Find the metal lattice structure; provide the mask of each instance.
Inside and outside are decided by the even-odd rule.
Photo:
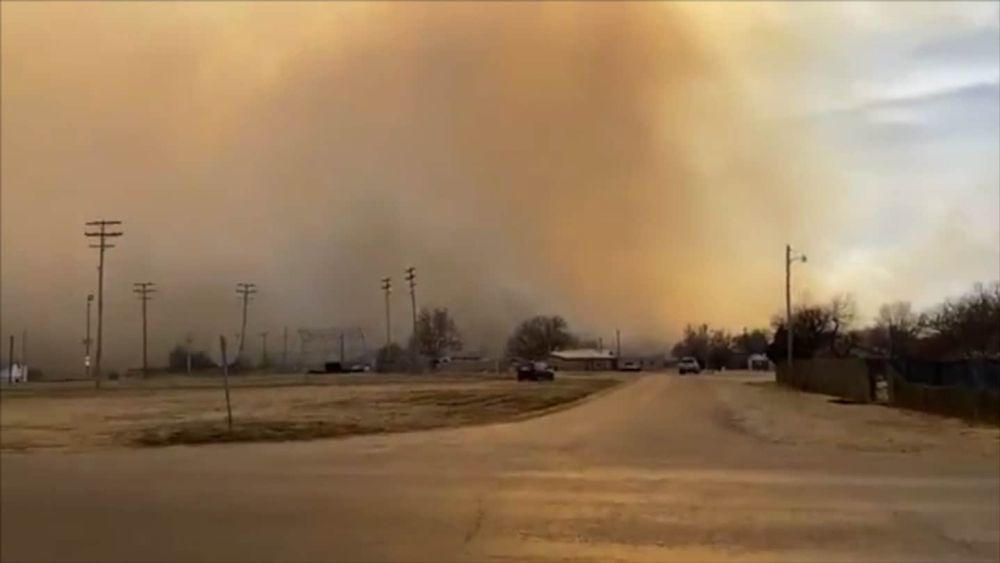
[[[299,345],[298,364],[299,369],[320,369],[328,362],[341,362],[346,365],[370,362],[371,358],[363,330],[358,327],[330,327],[326,328],[298,328]]]

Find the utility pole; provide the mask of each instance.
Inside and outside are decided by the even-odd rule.
[[[107,242],[108,238],[122,237],[123,231],[109,231],[107,228],[122,225],[122,221],[112,220],[98,220],[84,223],[88,227],[97,227],[97,231],[85,231],[85,237],[98,238],[98,244],[90,244],[90,247],[99,249],[98,281],[98,299],[97,344],[94,366],[95,388],[100,388],[101,370],[101,364],[103,345],[103,280],[105,256],[105,251],[115,246]]]
[[[151,293],[156,292],[153,282],[137,282],[132,285],[134,285],[133,292],[137,294],[142,304],[142,369],[143,377],[148,377],[148,358],[147,354],[148,350],[147,327],[147,302],[152,299]]]
[[[786,335],[787,339],[786,346],[788,370],[789,377],[793,372],[793,328],[791,302],[791,265],[796,261],[806,262],[807,258],[804,254],[793,254],[792,246],[786,245],[785,261],[786,269]]]
[[[261,361],[260,362],[261,366],[266,365],[267,357],[267,340],[268,332],[264,331],[259,334],[261,338],[262,342]]]
[[[385,304],[386,332],[386,351],[391,342],[391,312],[390,305],[391,283],[391,278],[387,277],[381,279],[381,287],[384,292]]]
[[[288,328],[286,324],[283,330],[283,337],[282,360],[282,369],[287,369],[288,361]]]
[[[621,357],[621,345],[620,330],[616,328],[616,357],[620,359]]]
[[[227,426],[229,433],[232,433],[232,415],[230,399],[228,375],[228,363],[226,342],[224,336],[220,335],[220,349],[222,358],[224,381],[225,396],[227,409]]]
[[[192,350],[193,340],[192,336],[188,334],[185,341],[186,343],[186,369],[187,375],[191,376],[192,370]]]
[[[415,268],[411,266],[405,270],[406,274],[405,279],[408,283],[411,300],[412,322],[411,351],[411,370],[414,372],[418,371],[418,358],[417,349],[418,345],[417,338],[417,316],[415,294],[416,279]]]
[[[86,317],[86,335],[84,340],[85,350],[85,374],[87,379],[90,379],[91,355],[91,346],[92,342],[91,337],[91,305],[94,298],[94,294],[88,294],[87,298]]]
[[[247,313],[250,296],[256,293],[256,288],[254,283],[237,283],[237,294],[241,295],[242,301],[242,315],[241,330],[239,336],[239,342],[237,354],[237,358],[241,357],[244,351],[246,325],[247,323]]]

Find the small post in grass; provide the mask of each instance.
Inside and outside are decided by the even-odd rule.
[[[227,411],[227,418],[228,432],[232,434],[232,416],[230,398],[228,379],[228,365],[226,343],[225,337],[220,334],[220,344],[223,369],[225,394]]]

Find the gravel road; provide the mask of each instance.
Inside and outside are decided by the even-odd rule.
[[[872,405],[836,405],[823,396],[795,393],[741,377],[683,377],[652,373],[576,407],[527,421],[464,428],[295,443],[243,444],[62,453],[7,453],[0,456],[1,559],[5,560],[200,561],[693,561],[1000,561],[1000,443],[997,431]]]

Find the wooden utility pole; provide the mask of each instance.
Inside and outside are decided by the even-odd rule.
[[[416,276],[414,267],[410,267],[405,270],[406,274],[405,278],[408,283],[411,300],[412,324],[411,349],[411,371],[415,372],[418,371],[418,360],[417,321],[417,316],[415,294],[415,280]]]
[[[224,336],[220,335],[220,346],[224,379],[225,396],[227,411],[227,422],[228,432],[232,434],[232,415],[230,398],[228,374],[228,365],[226,341]]]
[[[386,338],[385,345],[387,351],[391,341],[391,312],[390,305],[391,283],[391,277],[387,277],[381,279],[381,287],[384,292],[385,306],[386,332]]]
[[[793,372],[793,324],[791,304],[791,266],[793,262],[798,261],[805,263],[808,260],[804,254],[794,255],[790,245],[786,245],[785,261],[786,269],[786,333],[787,373],[790,378]]]
[[[283,330],[283,337],[282,360],[282,370],[287,369],[288,361],[288,328],[286,324]]]
[[[143,377],[148,377],[148,349],[147,326],[147,304],[152,298],[151,294],[156,292],[153,282],[134,282],[133,292],[137,294],[141,302],[142,318],[142,369]]]
[[[192,372],[192,351],[193,339],[189,333],[186,338],[186,373],[190,376]]]
[[[245,347],[245,338],[247,319],[248,303],[251,296],[257,292],[255,284],[242,282],[237,284],[237,294],[241,295],[242,301],[242,319],[239,340],[237,358],[243,355]]]
[[[85,350],[85,375],[88,380],[90,378],[91,368],[91,346],[92,342],[91,335],[91,305],[94,298],[94,294],[88,294],[87,298],[86,317],[86,335],[84,340]]]
[[[615,334],[616,332],[616,357],[620,359],[621,357],[621,345],[620,330],[616,328]]]
[[[114,248],[113,244],[108,244],[107,239],[123,236],[123,231],[109,231],[107,228],[122,225],[122,221],[112,220],[98,220],[85,223],[87,227],[97,227],[97,231],[85,231],[85,237],[98,239],[98,244],[90,244],[90,247],[99,249],[98,281],[98,300],[97,343],[94,367],[95,388],[100,388],[101,372],[101,364],[103,345],[103,280],[105,256],[105,251],[110,248]]]

